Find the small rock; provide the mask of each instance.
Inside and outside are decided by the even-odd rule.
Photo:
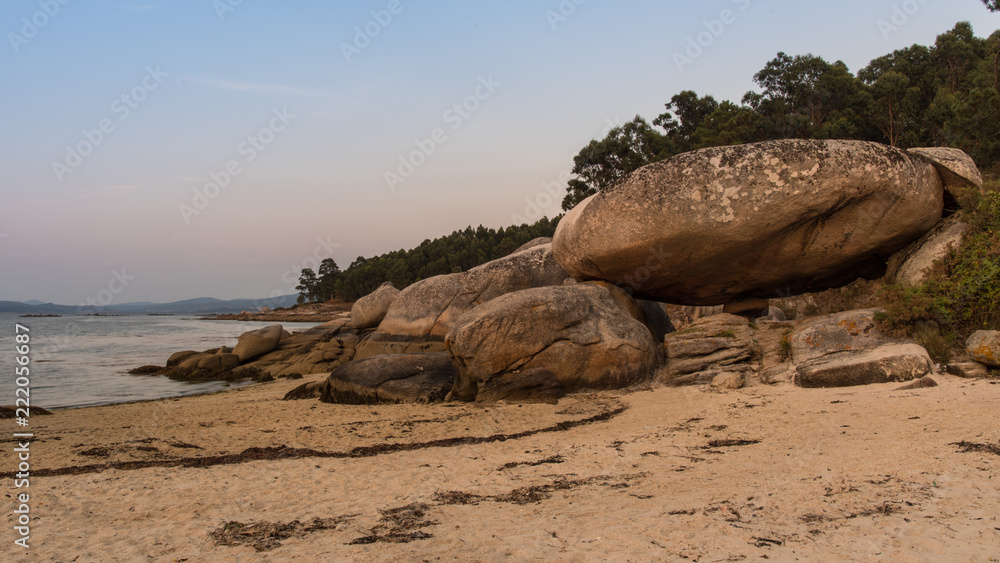
[[[935,387],[939,385],[934,379],[929,376],[925,376],[923,377],[896,389],[897,391],[917,389]]]
[[[973,360],[982,364],[993,367],[1000,367],[1000,331],[992,330],[982,330],[972,334],[967,341],[967,351]]]
[[[712,380],[711,387],[718,389],[733,390],[738,389],[744,385],[745,379],[743,373],[735,372],[723,372],[718,375]]]
[[[796,372],[792,363],[785,363],[762,370],[760,378],[763,383],[771,385],[775,384],[793,382]]]
[[[987,366],[977,362],[956,362],[945,367],[945,371],[952,375],[965,378],[981,378],[988,377],[989,373]]]

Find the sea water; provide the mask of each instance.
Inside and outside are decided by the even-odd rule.
[[[17,313],[0,313],[0,405],[14,405],[16,356],[15,324],[29,328],[30,404],[49,409],[78,407],[206,393],[241,384],[220,382],[189,383],[171,380],[163,376],[137,376],[127,374],[128,370],[145,365],[164,365],[172,353],[184,350],[201,351],[222,346],[234,347],[240,334],[276,323],[262,322],[200,320],[190,315],[166,316],[131,315],[127,316],[75,316],[22,318]],[[308,329],[317,323],[284,323],[288,331]]]

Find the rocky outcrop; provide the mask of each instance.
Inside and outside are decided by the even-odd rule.
[[[854,350],[834,352],[798,365],[794,383],[802,387],[839,387],[913,380],[933,373],[933,363],[926,351],[921,346],[914,344],[898,344],[883,346],[868,350]]]
[[[166,365],[167,368],[177,367],[180,363],[194,355],[198,354],[198,352],[188,350],[190,351],[182,351],[174,353],[168,358]]]
[[[791,359],[798,363],[807,362],[828,354],[843,351],[869,350],[888,344],[897,344],[903,341],[885,335],[878,327],[874,317],[881,309],[863,309],[816,317],[808,320],[799,325],[787,338],[790,349]]]
[[[1000,367],[1000,331],[990,330],[982,330],[972,334],[966,341],[967,351],[970,357],[975,361],[990,367]]]
[[[622,388],[650,376],[657,362],[657,347],[650,331],[642,322],[642,309],[620,288],[604,283],[581,284],[528,289],[500,296],[468,312],[458,320],[446,340],[457,375],[451,398],[468,401],[542,397],[547,400],[569,390],[585,388]]]
[[[351,322],[354,329],[359,330],[376,327],[382,321],[394,300],[400,292],[391,282],[385,282],[373,292],[368,295],[357,300],[351,308]]]
[[[326,381],[322,388],[320,400],[329,403],[356,404],[429,403],[442,401],[454,383],[455,373],[447,354],[384,355],[351,362],[335,370]]]
[[[172,354],[165,367],[156,372],[179,380],[237,380],[251,378],[258,381],[271,380],[278,377],[293,377],[317,373],[327,373],[353,358],[355,348],[360,340],[355,331],[350,328],[350,316],[342,313],[338,318],[298,333],[292,334],[276,325],[245,333],[239,337],[239,342],[235,348],[222,347],[201,352],[188,351]],[[142,373],[153,373],[144,367]]]
[[[356,332],[350,326],[350,316],[342,313],[338,318],[282,339],[274,350],[244,365],[239,369],[266,374],[275,377],[282,377],[320,373],[328,373],[353,359],[356,348],[360,340]]]
[[[233,353],[237,355],[241,363],[272,351],[277,347],[283,335],[283,330],[281,325],[272,325],[263,328],[245,333],[239,336],[238,341]]]
[[[658,376],[658,381],[672,386],[709,384],[720,374],[737,372],[745,375],[752,371],[751,360],[753,356],[753,332],[747,318],[724,313],[696,320],[688,327],[666,336],[664,346],[666,358],[666,366]]]
[[[963,219],[962,214],[956,214],[941,221],[930,231],[909,246],[893,255],[888,262],[887,272],[884,279],[886,283],[908,286],[916,286],[925,281],[934,263],[944,258],[953,250],[960,246],[971,228]]]
[[[539,244],[461,273],[437,276],[420,281],[406,288],[396,297],[377,330],[358,347],[357,360],[389,353],[422,353],[441,348],[440,344],[462,314],[501,295],[530,288],[560,285],[568,276],[556,262],[549,244]]]
[[[622,183],[588,198],[561,219],[552,245],[559,264],[577,280],[599,279],[638,287],[636,295],[684,305],[717,305],[754,297],[773,298],[779,291],[791,294],[842,286],[858,277],[875,278],[885,273],[885,259],[931,229],[943,215],[945,179],[935,166],[969,175],[975,166],[965,154],[950,153],[947,167],[935,161],[936,153],[913,154],[877,143],[854,141],[784,140],[747,145],[711,148],[684,154],[640,168]]]

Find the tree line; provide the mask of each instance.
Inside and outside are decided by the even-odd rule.
[[[470,226],[440,238],[425,240],[414,249],[394,251],[371,258],[358,257],[346,270],[341,271],[334,260],[329,258],[322,261],[317,272],[309,268],[303,269],[296,289],[300,292],[299,302],[321,302],[336,298],[351,301],[373,292],[382,282],[389,281],[401,289],[419,280],[438,275],[465,271],[484,263],[506,256],[524,244],[536,238],[552,237],[561,215],[553,219],[543,218],[531,225],[525,224],[496,229],[479,226],[475,229]]]

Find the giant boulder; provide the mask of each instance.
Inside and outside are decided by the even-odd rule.
[[[712,148],[686,153],[641,168],[620,184],[588,198],[561,219],[552,246],[560,265],[576,279],[627,283],[638,289],[635,294],[682,305],[716,305],[755,297],[766,298],[842,286],[859,277],[875,278],[885,273],[885,259],[931,229],[943,215],[945,181],[964,181],[957,173],[944,178],[934,163],[935,153],[913,154],[885,145],[862,141],[782,140],[754,144]],[[975,167],[967,155],[950,152],[947,170],[960,170],[967,177]]]
[[[539,244],[461,273],[437,276],[420,281],[409,286],[398,294],[377,329],[357,348],[356,360],[388,353],[430,353],[444,350],[443,339],[460,316],[467,311],[502,295],[524,289],[561,284],[569,275],[556,263],[550,244]]]
[[[461,400],[532,399],[531,389],[535,389],[549,399],[566,391],[581,388],[622,388],[651,375],[658,359],[658,348],[649,329],[642,323],[643,313],[639,305],[620,288],[602,283],[581,284],[529,289],[500,296],[468,312],[457,321],[445,340],[458,373],[451,397]]]

